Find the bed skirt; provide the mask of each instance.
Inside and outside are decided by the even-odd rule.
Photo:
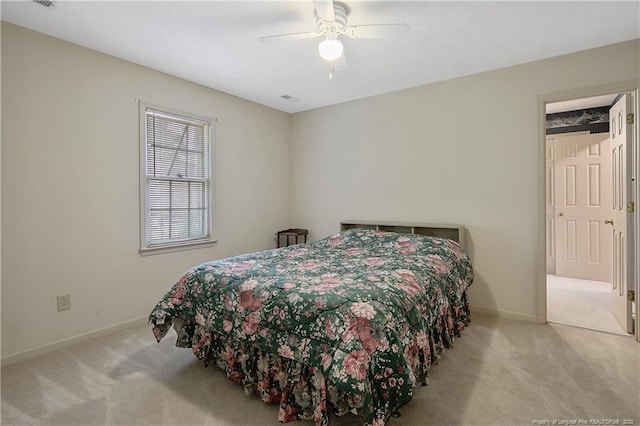
[[[243,386],[246,394],[256,393],[265,403],[279,403],[278,420],[283,423],[300,420],[314,420],[317,426],[329,425],[329,411],[340,417],[350,412],[362,417],[364,425],[383,426],[398,407],[373,407],[373,412],[364,412],[362,398],[339,390],[318,368],[307,366],[297,361],[264,351],[251,342],[234,340],[194,323],[188,323],[176,317],[173,326],[178,335],[176,346],[192,348],[193,354],[204,362],[205,367],[212,363],[225,370],[228,379]],[[470,321],[470,313],[465,292],[458,307],[449,307],[446,315],[442,316],[427,330],[415,331],[412,342],[403,348],[411,369],[412,389],[416,384],[426,385],[428,381],[428,370],[440,357],[445,348],[450,348],[454,339]],[[369,382],[375,382],[392,392],[395,387],[393,373],[390,368],[380,371],[375,370],[375,364],[368,370]],[[155,326],[153,330],[158,342],[167,331],[161,327]],[[386,398],[376,398],[382,405]]]

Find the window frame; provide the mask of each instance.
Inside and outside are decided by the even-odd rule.
[[[140,191],[139,195],[140,205],[140,243],[139,252],[142,256],[207,247],[215,245],[217,241],[215,237],[215,216],[214,211],[215,203],[214,176],[215,172],[214,163],[214,126],[217,119],[201,116],[196,114],[138,100],[139,108],[139,183]],[[154,111],[188,121],[199,121],[204,123],[206,127],[204,134],[205,142],[208,146],[208,153],[204,160],[208,162],[208,187],[208,203],[206,207],[208,230],[208,234],[203,237],[184,239],[184,238],[158,243],[151,242],[149,236],[150,208],[149,176],[147,174],[147,110]],[[175,179],[162,178],[166,180],[185,181],[177,176]]]

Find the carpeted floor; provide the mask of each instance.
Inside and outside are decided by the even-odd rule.
[[[474,315],[472,324],[445,354],[440,362],[431,369],[429,386],[416,388],[413,400],[399,411],[402,417],[390,420],[389,426],[408,425],[529,425],[556,420],[556,424],[626,424],[640,425],[640,346],[633,338],[561,325],[541,325],[479,315]],[[221,370],[213,367],[205,369],[189,350],[174,347],[175,334],[158,345],[147,327],[136,327],[80,344],[25,362],[3,367],[1,371],[1,425],[277,425],[277,407],[263,403],[256,396],[245,396],[241,387],[228,381]],[[340,425],[360,425],[356,416],[331,419]]]
[[[617,321],[610,310],[611,298],[611,283],[605,282],[584,280],[557,276],[549,274],[547,278],[547,317],[548,321],[557,323],[577,326],[614,333],[626,335],[627,333]]]

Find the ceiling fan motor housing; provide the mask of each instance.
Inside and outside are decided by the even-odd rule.
[[[316,22],[319,31],[325,34],[345,34],[347,25],[347,17],[349,13],[349,9],[347,5],[343,3],[339,2],[334,2],[335,20],[331,21],[325,20],[318,16]]]

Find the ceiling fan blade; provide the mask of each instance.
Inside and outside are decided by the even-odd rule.
[[[396,39],[404,37],[410,34],[411,31],[409,26],[405,24],[374,24],[368,25],[353,26],[346,29],[346,33],[348,37],[353,38],[378,39]]]
[[[320,18],[326,21],[335,21],[335,12],[334,7],[333,0],[312,0],[317,14]]]
[[[295,33],[278,35],[261,37],[258,40],[263,43],[270,43],[275,42],[295,40],[310,39],[316,38],[322,35],[322,33],[308,32],[301,33]]]

